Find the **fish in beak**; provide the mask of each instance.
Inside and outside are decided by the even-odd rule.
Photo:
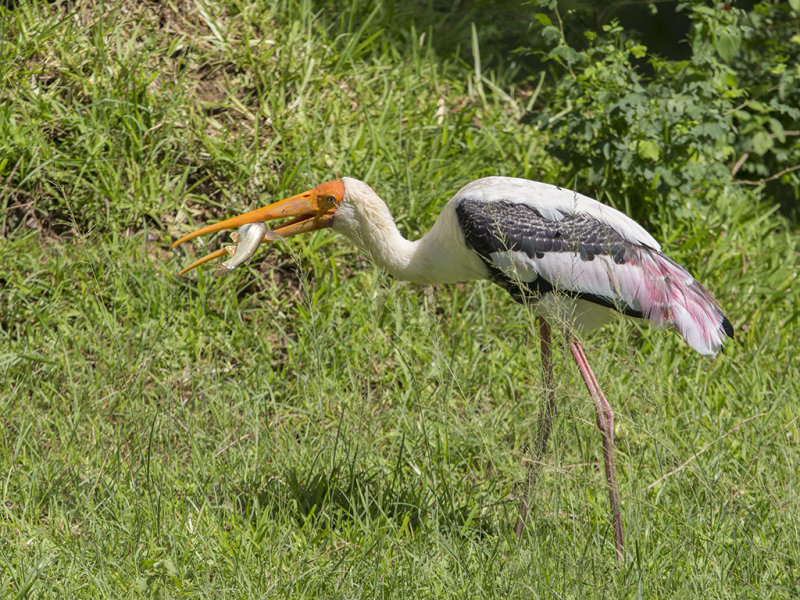
[[[227,229],[238,228],[251,223],[263,223],[279,219],[289,219],[271,231],[266,231],[261,240],[247,240],[246,249],[233,247],[223,248],[205,256],[180,271],[181,275],[198,266],[215,258],[228,254],[233,250],[237,265],[246,260],[253,254],[261,242],[293,236],[297,234],[331,227],[335,216],[335,212],[344,195],[344,183],[340,180],[334,180],[322,184],[314,189],[232,218],[203,227],[180,238],[171,245],[171,249],[199,236]],[[248,235],[254,235],[251,231]]]

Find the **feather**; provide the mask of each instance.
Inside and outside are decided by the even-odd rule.
[[[450,201],[459,203],[468,198],[482,203],[505,202],[527,205],[537,210],[546,219],[552,222],[557,222],[568,216],[585,215],[611,228],[628,242],[660,250],[660,244],[642,227],[628,216],[589,197],[568,189],[544,183],[515,178],[494,176],[473,181],[461,188]]]
[[[622,222],[628,235],[620,229],[620,224],[597,219],[594,214],[556,209],[557,219],[533,201],[513,201],[496,195],[493,200],[486,201],[467,195],[456,204],[456,214],[466,242],[486,263],[493,281],[508,290],[518,302],[534,302],[547,319],[568,319],[576,329],[589,330],[608,321],[612,310],[633,317],[648,319],[655,326],[671,326],[680,332],[692,348],[704,355],[714,355],[721,347],[725,336],[732,337],[732,327],[711,295],[683,268],[660,252],[657,244],[630,240],[642,238],[629,223]]]

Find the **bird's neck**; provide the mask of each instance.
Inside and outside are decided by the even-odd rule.
[[[355,230],[342,232],[371,257],[374,262],[399,279],[419,283],[450,283],[486,278],[486,267],[478,257],[466,247],[457,225],[454,211],[450,205],[444,208],[432,230],[420,239],[414,241],[406,239],[399,231],[385,204],[381,201],[360,222],[360,226]]]

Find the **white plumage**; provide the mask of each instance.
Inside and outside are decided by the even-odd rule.
[[[467,247],[463,234],[459,229],[455,213],[455,206],[451,201],[444,207],[431,230],[421,240],[409,241],[400,234],[386,205],[370,186],[360,180],[344,177],[343,181],[345,194],[337,208],[332,228],[347,237],[376,263],[395,277],[408,281],[426,284],[449,283],[487,279],[488,269],[480,257]]]

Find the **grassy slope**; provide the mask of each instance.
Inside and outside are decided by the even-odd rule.
[[[615,570],[593,408],[563,350],[557,363],[559,415],[534,503],[531,525],[519,541],[510,532],[542,393],[533,318],[488,284],[429,289],[393,282],[329,232],[260,251],[254,265],[217,280],[206,270],[184,281],[173,275],[190,257],[165,250],[170,239],[191,226],[342,175],[361,176],[383,192],[405,232],[414,236],[428,227],[447,195],[468,179],[491,173],[558,180],[558,167],[539,151],[541,133],[520,130],[508,100],[470,96],[472,69],[435,55],[429,43],[402,23],[381,34],[389,16],[366,5],[335,16],[289,2],[256,8],[231,0],[225,9],[200,2],[167,7],[80,3],[72,12],[28,3],[3,16],[0,164],[6,186],[0,189],[0,281],[0,592],[15,597],[585,597],[789,597],[800,591],[800,466],[797,253],[792,233],[764,208],[724,201],[696,221],[653,225],[673,256],[697,272],[728,309],[740,340],[713,363],[692,354],[676,335],[621,322],[587,341],[597,372],[617,410],[620,475],[630,558]]]

